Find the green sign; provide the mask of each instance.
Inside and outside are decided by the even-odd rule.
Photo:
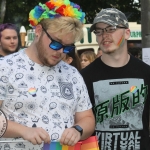
[[[141,38],[141,31],[131,31],[130,38],[136,39],[137,38]]]

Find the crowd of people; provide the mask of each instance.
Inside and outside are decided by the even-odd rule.
[[[19,35],[17,29],[14,24],[6,23],[0,25],[0,85],[0,109],[4,112],[8,119],[8,124],[7,129],[0,141],[7,141],[0,143],[0,149],[9,149],[14,150],[18,148],[41,150],[44,143],[49,143],[53,141],[58,141],[63,145],[74,146],[79,140],[84,140],[93,135],[97,136],[100,150],[150,150],[149,129],[150,89],[150,66],[140,60],[140,54],[134,55],[132,50],[128,49],[127,42],[130,36],[130,31],[128,21],[124,13],[117,9],[113,8],[102,9],[95,17],[89,32],[94,32],[98,46],[97,54],[93,51],[85,51],[80,55],[76,54],[75,42],[80,41],[83,37],[83,25],[85,22],[85,15],[80,6],[70,1],[50,0],[44,4],[40,4],[36,6],[30,11],[29,16],[30,26],[35,29],[35,39],[29,47],[20,49],[19,42]],[[18,139],[26,140],[23,142],[17,142]]]

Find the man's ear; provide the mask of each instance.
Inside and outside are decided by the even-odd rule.
[[[67,61],[68,64],[71,64],[73,60],[73,58],[72,57],[68,57],[66,61]]]
[[[42,28],[41,24],[38,24],[35,29],[35,37],[40,37],[42,33]]]
[[[125,38],[127,41],[130,37],[130,32],[131,34],[130,29],[125,29]]]

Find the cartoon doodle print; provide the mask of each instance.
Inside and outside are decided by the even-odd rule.
[[[16,58],[16,62],[24,64],[23,63],[25,62],[24,59],[23,60],[20,56],[17,60]]]
[[[48,116],[44,115],[43,117],[42,115],[42,119],[43,123],[48,124],[49,123],[49,119]]]
[[[9,144],[5,144],[4,146],[4,150],[10,150],[11,149]]]
[[[6,73],[7,69],[5,67],[1,67],[3,68],[0,68],[0,72],[3,74],[4,73]]]
[[[30,61],[28,62],[31,67],[30,68],[31,71],[35,69],[32,67],[36,64],[32,61]]]
[[[43,71],[39,74],[38,78],[40,81],[43,76],[44,76],[45,72]]]
[[[43,93],[47,93],[47,91],[46,87],[42,86],[40,88]]]
[[[39,118],[35,116],[34,118],[31,118],[32,122],[37,123],[39,120]]]
[[[18,113],[18,118],[28,118],[28,116],[23,110],[19,115]]]
[[[60,116],[56,111],[55,114],[52,115],[53,120],[54,119],[58,119],[57,120],[62,118]]]
[[[55,78],[51,75],[48,75],[47,78],[47,82],[49,82],[53,80]]]
[[[8,81],[8,77],[4,76],[2,76],[0,80],[1,81],[4,83],[7,83]]]
[[[63,82],[64,81],[62,77],[61,76],[57,76],[59,77],[56,77],[57,82]]]
[[[63,72],[61,70],[61,66],[58,66],[59,72],[59,73]]]
[[[17,73],[15,76],[16,79],[14,80],[17,80],[22,79],[24,75],[21,73]]]
[[[63,68],[66,70],[68,70],[68,66],[67,65],[63,65]]]
[[[14,70],[11,68],[8,73],[8,77],[9,76],[13,73]]]
[[[68,118],[64,118],[66,119],[63,119],[65,124],[65,128],[68,128],[67,124],[68,124],[69,119]]]
[[[63,122],[53,122],[54,126],[54,128],[58,127],[62,129],[61,124]]]
[[[21,102],[17,102],[17,104],[16,102],[14,106],[16,111],[21,108],[23,107],[23,103]]]
[[[0,86],[0,93],[4,98],[6,96],[6,92],[7,92],[6,88],[4,86]]]
[[[52,110],[56,108],[57,106],[58,105],[54,102],[51,102],[49,105],[49,110]]]
[[[27,84],[23,81],[18,85],[18,88],[28,88]]]
[[[9,59],[6,60],[9,65],[12,66],[13,65],[13,61]]]
[[[34,83],[36,79],[37,78],[33,75],[31,74],[27,74],[29,75],[26,75],[26,79],[30,82]]]
[[[75,77],[72,79],[73,83],[73,84],[77,84],[77,80],[78,81],[76,77]]]
[[[15,121],[14,116],[13,114],[9,114],[8,116],[9,120],[14,121]]]
[[[9,94],[12,94],[14,92],[14,88],[11,84],[9,87],[8,85],[8,90]]]
[[[19,70],[21,68],[27,70],[25,67],[27,65],[21,65],[17,64]]]
[[[59,138],[59,134],[57,133],[53,133],[51,136],[51,141],[55,141]]]
[[[66,79],[67,81],[70,80],[71,76],[70,74],[67,74]]]
[[[37,103],[33,102],[29,102],[25,105],[26,109],[27,109],[33,112],[36,110],[37,110],[38,106]]]
[[[15,147],[18,148],[24,148],[25,150],[25,144],[24,146],[23,142],[20,142],[16,144]]]
[[[73,68],[72,71],[73,69],[73,73],[76,73],[76,69]]]
[[[28,97],[27,92],[28,91],[18,91],[19,94],[18,97],[21,97],[22,95]]]
[[[59,107],[61,111],[66,112],[68,108],[68,105],[64,103],[60,103]]]
[[[36,93],[38,89],[34,88],[30,88],[28,91],[28,93],[34,97],[36,97]]]
[[[46,103],[48,100],[47,96],[46,98],[45,96],[44,98],[41,102],[39,106],[39,107],[43,109],[43,107]]]
[[[59,83],[60,89],[60,90],[62,97],[68,100],[70,100],[74,98],[73,91],[72,85],[73,87],[72,83],[61,82],[63,83]]]
[[[50,89],[59,89],[57,85],[53,83],[50,87]]]

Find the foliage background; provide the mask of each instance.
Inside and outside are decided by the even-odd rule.
[[[138,2],[134,2],[136,1],[134,0],[71,0],[75,3],[79,4],[82,8],[83,10],[86,14],[86,23],[92,23],[93,20],[97,12],[98,13],[102,8],[106,8],[113,7],[118,9],[125,13],[127,17],[130,22],[135,22],[135,21],[139,23],[141,22],[141,12],[140,10],[141,4],[140,0],[136,0]],[[24,25],[26,29],[30,29],[28,19],[28,15],[31,9],[33,9],[39,2],[44,3],[48,0],[40,0],[42,1],[36,0],[5,0],[6,2],[6,10],[4,19],[3,23],[4,23],[8,22],[16,24],[19,28],[22,25]],[[2,1],[4,0],[0,0]]]

